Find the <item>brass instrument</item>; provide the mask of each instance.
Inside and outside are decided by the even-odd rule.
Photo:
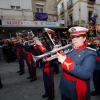
[[[27,45],[35,45],[35,41],[33,40],[27,40],[29,41],[24,41],[24,46],[26,42],[27,43],[29,44]],[[40,38],[36,38],[42,42],[41,39],[42,39],[42,37]],[[30,44],[30,42],[31,42],[31,43]]]
[[[89,30],[87,34],[88,39],[89,37],[89,41],[88,45],[93,45],[95,40],[99,40],[98,36],[97,35],[97,31],[95,30]]]
[[[95,40],[100,40],[98,37],[91,37],[90,36],[88,45],[93,45]]]
[[[50,55],[52,56],[46,59],[43,59],[43,61],[50,61],[57,58],[57,54],[53,55]],[[67,49],[69,50],[65,50],[63,54],[64,55],[71,52],[73,49]]]
[[[53,51],[47,52],[47,53],[37,56],[32,55],[33,59],[36,62],[37,60],[42,59],[43,57],[51,55],[61,50],[66,49],[72,46],[73,44],[71,43],[71,44],[66,45],[62,47],[59,47],[59,48],[52,50]],[[57,57],[57,55],[53,55],[54,60]],[[70,51],[66,51],[66,53],[69,53]],[[49,60],[52,60],[52,56],[51,57]],[[71,51],[73,51],[71,50]]]

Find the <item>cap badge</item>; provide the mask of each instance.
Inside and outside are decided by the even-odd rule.
[[[76,29],[75,28],[71,28],[71,32],[76,32]]]

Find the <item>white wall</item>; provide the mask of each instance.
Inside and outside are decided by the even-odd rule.
[[[98,24],[100,24],[100,6],[96,5],[95,8],[95,12],[99,13],[98,14],[98,17],[96,17],[97,23]]]
[[[73,11],[73,22],[79,20],[79,11],[78,2],[75,6],[74,4]]]
[[[81,15],[81,20],[85,20],[85,23],[87,23],[88,18],[88,14],[87,3],[83,2],[81,2],[81,9],[80,7]]]
[[[100,0],[96,0],[96,4],[100,4]]]

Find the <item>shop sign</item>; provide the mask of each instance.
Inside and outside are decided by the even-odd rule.
[[[45,26],[51,26],[56,27],[60,26],[58,22],[54,22],[40,21],[23,21],[9,20],[2,20],[2,25],[14,25],[15,27],[15,25],[28,26],[37,26],[35,27],[42,26],[42,27]]]

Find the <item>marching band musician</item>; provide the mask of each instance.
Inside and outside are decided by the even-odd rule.
[[[23,42],[22,44],[23,34],[22,33],[18,33],[18,39],[19,41],[15,44],[16,50],[16,54],[18,59],[19,67],[20,70],[16,72],[19,73],[19,75],[23,75],[25,72],[24,60],[23,53]]]
[[[31,79],[30,82],[32,82],[36,80],[37,78],[36,71],[35,64],[32,57],[32,53],[33,55],[35,51],[34,52],[33,45],[29,45],[29,43],[33,42],[29,40],[33,40],[31,39],[35,36],[29,34],[31,32],[29,32],[27,36],[28,37],[26,37],[28,41],[27,41],[23,43],[24,45],[23,44],[24,48],[24,58],[26,61],[26,63],[28,67],[29,75],[31,76],[27,77],[27,79]],[[32,34],[33,34],[33,33],[32,32]]]
[[[49,97],[48,98],[47,100],[53,100],[54,98],[54,70],[55,64],[54,66],[55,61],[45,61],[47,62],[43,62],[43,69],[42,67],[43,71],[43,77],[45,92],[46,93],[42,95],[42,99],[43,98]],[[35,38],[34,40],[37,45],[39,46],[39,50],[43,53],[45,53],[51,50],[52,48],[49,47],[43,44],[37,39]],[[53,40],[54,32],[54,31],[50,29],[48,30],[47,28],[46,33],[47,31],[50,35],[51,33],[51,37]],[[49,57],[44,57],[44,59],[48,58]]]
[[[91,47],[86,47],[85,44],[86,36],[86,32],[89,30],[83,27],[73,27],[71,28],[69,30],[73,45],[73,51],[68,54],[64,55],[61,55],[61,54],[57,52],[58,57],[57,55],[58,60],[61,64],[61,68],[63,69],[63,72],[59,87],[61,91],[61,100],[90,100],[90,76],[92,75],[95,65],[96,53],[95,49],[89,48]]]
[[[93,96],[100,95],[100,26],[97,30],[97,36],[98,34],[97,38],[99,39],[95,40],[94,39],[94,43],[93,48],[94,46],[97,50],[97,54],[96,63],[95,69],[93,73],[93,79],[94,87],[94,91],[91,92],[92,97]]]

